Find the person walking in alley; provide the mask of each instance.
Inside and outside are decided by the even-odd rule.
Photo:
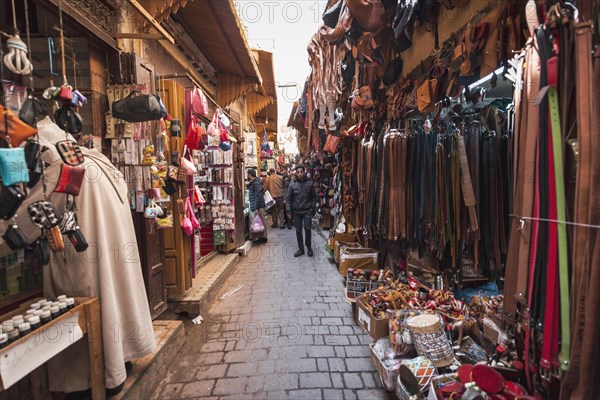
[[[298,245],[298,250],[293,256],[298,257],[304,254],[304,245],[306,245],[308,256],[313,256],[313,252],[311,242],[311,226],[316,200],[316,193],[312,181],[306,177],[304,165],[298,165],[295,170],[295,180],[291,182],[286,193],[286,210],[288,214],[288,218],[293,219],[296,229],[296,233]],[[305,236],[304,242],[302,232],[303,227]]]
[[[270,168],[270,175],[266,179],[264,185],[264,190],[267,191],[268,190],[275,201],[275,204],[272,208],[272,219],[273,223],[272,228],[281,227],[279,228],[284,229],[282,217],[283,209],[284,183],[282,176],[275,172],[275,168]]]
[[[254,219],[254,215],[259,215],[264,227],[264,231],[257,233],[251,233],[251,239],[256,239],[255,243],[259,244],[267,242],[267,225],[265,215],[265,206],[263,186],[261,179],[257,177],[256,171],[250,168],[247,172],[247,177],[250,182],[248,183],[249,199],[251,214],[250,222]]]
[[[285,198],[286,198],[288,189],[291,182],[291,178],[288,173],[287,170],[284,174],[284,193],[283,210],[284,222],[286,227],[290,230],[291,230],[293,223],[292,219],[289,217],[288,212],[286,212],[287,207],[286,204],[287,204]]]

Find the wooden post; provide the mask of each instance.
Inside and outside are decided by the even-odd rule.
[[[101,322],[100,303],[97,298],[85,305],[85,309],[87,325],[88,343],[88,347],[90,358],[90,363],[92,398],[95,400],[104,400],[106,395],[105,380],[105,374],[102,329]]]

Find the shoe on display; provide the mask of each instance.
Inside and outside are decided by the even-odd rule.
[[[308,256],[311,257],[314,255],[312,248],[308,248],[307,251]]]
[[[294,252],[294,257],[299,257],[303,255],[304,255],[304,251],[302,250],[298,250],[295,254]]]

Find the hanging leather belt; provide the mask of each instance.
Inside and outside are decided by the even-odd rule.
[[[531,39],[527,46],[525,57],[524,87],[518,105],[516,114],[519,120],[515,127],[514,148],[515,160],[515,198],[513,215],[529,216],[533,214],[534,175],[537,135],[528,133],[537,132],[539,123],[539,113],[536,107],[531,106],[531,101],[539,87],[539,56]],[[505,293],[510,294],[505,297],[504,312],[509,320],[515,316],[517,298],[525,298],[528,281],[531,229],[530,224],[526,223],[520,224],[512,220],[505,278]],[[514,298],[510,293],[515,293]]]

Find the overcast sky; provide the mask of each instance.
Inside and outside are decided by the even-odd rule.
[[[279,126],[286,123],[292,108],[293,101],[297,100],[307,75],[311,71],[308,65],[306,48],[311,36],[317,31],[327,0],[282,0],[278,1],[268,0],[255,1],[251,0],[234,0],[242,23],[247,27],[250,46],[273,52],[275,65],[275,80],[278,85],[298,85],[295,87],[278,89],[278,100]]]

